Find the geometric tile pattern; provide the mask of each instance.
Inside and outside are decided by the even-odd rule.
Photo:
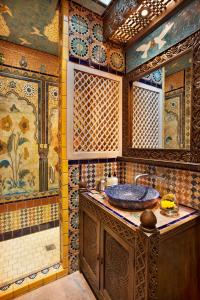
[[[78,216],[79,208],[79,195],[78,191],[79,187],[79,181],[82,180],[86,183],[88,188],[97,188],[97,185],[100,179],[105,178],[110,174],[108,173],[114,174],[114,173],[118,174],[117,162],[113,159],[109,160],[100,160],[82,161],[84,162],[76,161],[71,164],[69,160],[69,179],[68,177],[69,183],[69,250],[68,254],[69,262],[69,273],[72,273],[78,270],[79,245],[79,214]]]
[[[122,50],[119,46],[112,46],[108,43],[104,42],[103,31],[103,21],[101,17],[90,11],[70,1],[70,11],[69,34],[69,51],[70,57],[75,58],[95,67],[96,68],[103,67],[105,71],[113,70],[120,72],[124,72],[125,67],[124,54]]]
[[[22,209],[13,211],[0,213],[0,233],[2,233],[12,231],[45,223],[58,220],[59,218],[59,212],[58,214],[59,207],[57,203],[53,203],[55,204],[52,204]]]
[[[135,86],[133,83],[133,92],[132,123],[132,148],[158,148],[159,146],[159,93],[151,90],[150,88],[146,88]]]
[[[78,222],[79,218],[78,214],[79,208],[79,196],[78,192],[80,180],[85,181],[88,189],[96,189],[100,179],[107,177],[109,173],[113,174],[116,173],[120,183],[134,183],[134,179],[137,174],[144,173],[160,176],[165,176],[165,180],[148,178],[147,177],[139,179],[139,184],[148,185],[152,186],[160,192],[161,196],[170,192],[174,193],[179,203],[200,210],[200,173],[163,167],[158,167],[150,165],[140,164],[129,162],[118,162],[114,159],[105,160],[100,158],[99,160],[79,161],[69,161],[69,224],[69,250],[68,254],[69,262],[69,273],[72,273],[78,270],[79,244],[79,224]]]
[[[5,285],[6,282],[16,281],[35,272],[42,270],[59,262],[60,258],[60,231],[59,227],[55,227],[57,228],[52,228],[45,231],[36,232],[36,233],[18,238],[13,241],[12,239],[1,242],[0,251],[0,263],[1,267],[0,278],[0,286]],[[47,252],[46,246],[54,244],[55,248]]]
[[[174,193],[179,203],[187,206],[196,209],[200,210],[200,172],[191,172],[193,171],[175,169],[163,167],[157,167],[148,165],[136,164],[138,163],[125,162],[123,166],[124,168],[124,174],[123,178],[125,183],[134,183],[134,178],[136,174],[143,173],[147,173],[159,176],[164,176],[164,180],[157,178],[152,180],[151,178],[140,179],[139,183],[153,186],[155,188],[160,192],[161,196],[167,193]]]
[[[119,82],[117,81],[76,70],[75,73],[74,84],[74,88],[73,133],[73,146],[74,152],[118,151],[119,147]]]
[[[189,68],[185,70],[185,148],[188,149],[190,148],[190,135],[191,117],[191,104],[192,86],[192,68]]]

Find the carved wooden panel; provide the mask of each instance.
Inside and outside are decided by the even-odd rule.
[[[179,162],[185,162],[200,163],[200,89],[200,31],[199,31],[183,41],[172,47],[168,50],[149,61],[128,74],[127,75],[124,81],[123,88],[123,156],[130,156],[136,158],[147,159],[163,160]],[[190,150],[151,149],[137,149],[131,147],[131,131],[130,129],[131,125],[129,99],[130,83],[160,67],[171,60],[186,53],[189,51],[193,52],[193,86],[192,90],[191,129],[191,135]]]
[[[124,44],[130,41],[136,39],[141,33],[141,35],[152,27],[159,21],[167,15],[171,13],[177,6],[184,2],[184,0],[146,0],[117,0],[107,10],[104,16],[104,36],[109,39],[115,42]],[[147,16],[143,17],[140,12],[144,9],[148,9],[149,13]]]
[[[83,216],[83,240],[84,238],[83,247],[83,256],[88,264],[95,275],[97,275],[98,269],[98,264],[97,266],[98,258],[98,245],[97,241],[98,233],[98,225],[88,214],[84,213]]]
[[[97,284],[88,268],[84,263],[81,255],[81,269],[89,281],[93,289],[98,296],[98,299],[111,300],[116,299],[133,300],[157,300],[158,284],[158,258],[160,237],[158,232],[152,235],[146,234],[139,228],[129,227],[124,220],[120,220],[115,216],[110,214],[105,208],[101,207],[89,197],[85,194],[80,196],[80,206],[81,216],[83,211],[87,213],[99,221],[101,229],[100,244],[100,291],[97,287]],[[86,232],[92,236],[85,240],[84,235],[81,239],[81,244],[88,243],[86,251],[91,246],[93,249],[93,246],[95,230],[88,228]],[[94,225],[91,221],[87,222],[89,227]],[[82,224],[80,229],[82,231]]]
[[[135,236],[133,233],[134,229],[135,230],[134,226],[131,228],[129,227],[125,224],[118,220],[114,217],[106,212],[91,200],[92,201],[87,200],[87,198],[81,195],[80,198],[80,204],[79,202],[80,209],[83,209],[89,212],[95,217],[99,219],[103,224],[108,226],[108,227],[116,233],[120,235],[120,237],[124,239],[128,244],[134,246],[135,242]]]
[[[104,242],[104,288],[112,300],[120,299],[121,300],[126,300],[130,299],[129,295],[130,291],[129,280],[130,282],[129,254],[127,250],[110,234],[106,231],[104,231],[104,238],[103,236]]]
[[[121,119],[122,79],[118,76],[83,66],[70,63],[69,66],[69,80],[68,115],[68,135],[67,139],[68,151],[68,158],[71,159],[102,158],[115,157],[120,155],[122,146],[121,145],[121,133],[122,123]]]

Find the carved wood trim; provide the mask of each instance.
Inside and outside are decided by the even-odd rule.
[[[104,32],[104,37],[109,40],[113,42],[128,46],[146,34],[156,26],[157,26],[167,17],[169,18],[170,15],[181,6],[186,4],[191,0],[178,0],[174,1],[170,0],[162,1],[156,0],[152,1],[140,0],[117,0],[112,2],[103,14]],[[141,16],[141,12],[147,5],[150,12],[145,18]]]
[[[160,235],[159,230],[157,233],[149,235],[145,234],[141,229],[137,229],[136,241],[135,246],[135,300],[158,300],[158,265],[159,249]]]
[[[164,160],[182,162],[200,163],[200,89],[200,30],[183,41],[174,46],[126,75],[123,86],[123,156],[145,159],[146,158],[154,160]],[[168,62],[190,51],[193,53],[193,79],[191,111],[192,111],[191,124],[191,137],[190,150],[153,149],[139,149],[131,148],[130,134],[127,133],[130,131],[131,122],[130,118],[128,119],[130,107],[129,106],[129,99],[128,95],[131,83],[139,78],[156,69],[161,67]]]
[[[159,250],[160,234],[158,233],[151,235],[148,240],[148,277],[148,299],[151,300],[158,300],[158,280],[159,280],[158,276]]]
[[[94,216],[100,220],[105,225],[106,225],[128,243],[129,245],[134,246],[135,244],[134,228],[131,228],[127,225],[118,220],[113,216],[107,212],[91,199],[87,199],[85,195],[84,198],[81,194],[80,197],[80,201],[79,205],[80,209],[85,210],[89,212]]]

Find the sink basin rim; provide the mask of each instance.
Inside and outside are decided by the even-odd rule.
[[[121,208],[134,210],[150,208],[156,204],[160,194],[157,190],[151,187],[143,185],[125,184],[118,184],[120,185],[112,186],[106,188],[105,192],[108,198],[109,203],[114,206]],[[134,187],[137,191],[136,191],[136,195],[141,197],[139,199],[135,198],[130,199],[125,198],[120,195],[116,193],[115,193],[117,189],[123,195],[123,189],[127,189],[130,190],[130,194],[131,192],[131,188],[134,189]],[[152,193],[152,191],[154,195],[152,195],[152,194],[148,196],[148,192]],[[129,193],[129,198],[131,197],[131,194],[130,195]],[[120,191],[120,187],[121,189],[122,191]],[[137,195],[138,191],[139,195]]]

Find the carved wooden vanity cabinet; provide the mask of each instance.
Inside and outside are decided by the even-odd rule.
[[[192,210],[172,224],[168,224],[160,227],[153,233],[146,233],[139,226],[135,225],[116,209],[108,205],[106,201],[99,201],[90,197],[86,192],[80,193],[80,268],[95,294],[98,299],[115,300],[156,300],[195,300],[199,299],[200,291],[200,216]],[[156,217],[158,218],[158,208]]]

